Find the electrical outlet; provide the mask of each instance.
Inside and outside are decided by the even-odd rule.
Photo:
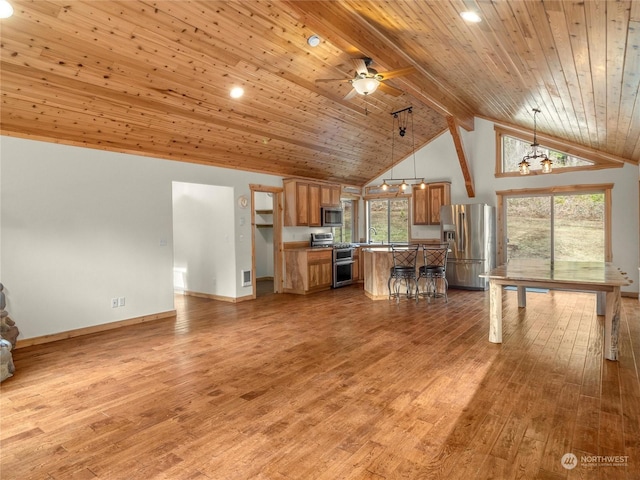
[[[118,300],[118,306],[121,307],[125,306],[125,297],[119,297]]]
[[[111,307],[113,308],[117,308],[118,306],[118,298],[112,298],[111,301]]]

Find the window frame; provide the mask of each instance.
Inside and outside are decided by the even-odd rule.
[[[574,194],[603,193],[605,202],[604,211],[604,257],[606,262],[613,262],[612,243],[612,191],[614,184],[595,184],[591,185],[580,185],[562,186],[546,188],[518,189],[500,191],[496,191],[497,201],[497,258],[498,264],[507,262],[507,250],[506,205],[506,197],[546,196],[545,195],[553,196],[557,194]]]
[[[345,228],[344,219],[343,215],[343,224],[341,227],[336,227],[332,228],[332,233],[333,231],[335,241],[347,243],[357,243],[358,239],[357,237],[358,233],[358,213],[359,197],[344,196],[340,198],[340,204],[343,209],[343,202],[350,202],[351,204],[352,215],[351,222],[351,239],[344,239],[343,233]],[[336,237],[336,228],[340,228],[341,230],[340,238]]]
[[[560,174],[581,171],[587,171],[614,168],[621,168],[625,163],[613,158],[609,155],[589,148],[575,145],[538,134],[538,138],[542,147],[563,153],[586,161],[593,162],[592,165],[568,167],[554,167],[551,173],[544,173],[535,166],[527,176]],[[495,177],[523,177],[518,171],[508,172],[502,172],[503,143],[502,140],[503,136],[507,136],[515,138],[524,142],[531,142],[533,137],[533,133],[528,133],[517,129],[494,125],[496,148],[495,171]]]
[[[390,192],[378,193],[378,187],[370,187],[366,189],[368,194],[364,197],[366,220],[366,236],[365,240],[369,243],[370,215],[370,201],[375,200],[393,200],[402,199],[407,201],[407,212],[408,218],[407,223],[406,242],[393,242],[396,243],[410,243],[411,235],[412,202],[411,200],[412,196],[410,193],[402,193],[399,188],[394,189]],[[388,227],[387,238],[383,243],[391,244],[390,236],[392,231]],[[390,222],[390,210],[387,202],[387,218]]]

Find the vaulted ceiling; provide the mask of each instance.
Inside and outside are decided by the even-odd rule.
[[[16,13],[0,22],[1,54],[2,134],[198,163],[362,185],[446,130],[456,136],[461,128],[472,130],[474,115],[529,132],[533,129],[532,108],[539,107],[538,132],[590,150],[604,162],[640,162],[640,1],[486,1],[482,0],[384,1],[80,1],[10,0]],[[381,73],[413,66],[410,73],[383,81],[386,86],[369,95],[344,98],[352,90],[349,82],[315,82],[325,78],[350,79],[355,76],[354,58],[373,58],[372,67]],[[404,142],[397,141],[392,159],[393,120],[390,113],[412,106],[412,124]],[[483,18],[480,23],[466,23],[458,13],[473,9]],[[246,89],[243,98],[233,100],[228,93],[236,85]],[[311,48],[306,40],[315,33],[322,41]],[[460,166],[465,169],[464,148],[460,149]]]

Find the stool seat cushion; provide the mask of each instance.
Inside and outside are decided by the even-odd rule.
[[[431,275],[444,273],[445,270],[444,267],[435,265],[425,265],[427,266],[423,266],[419,267],[419,273],[422,274],[431,274]]]

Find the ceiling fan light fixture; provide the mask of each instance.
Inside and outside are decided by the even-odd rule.
[[[375,78],[361,77],[351,81],[352,86],[358,94],[363,95],[369,95],[375,92],[378,87],[380,82]]]
[[[465,11],[460,13],[460,16],[466,21],[472,23],[478,23],[482,20],[480,16],[476,12],[472,11]]]

